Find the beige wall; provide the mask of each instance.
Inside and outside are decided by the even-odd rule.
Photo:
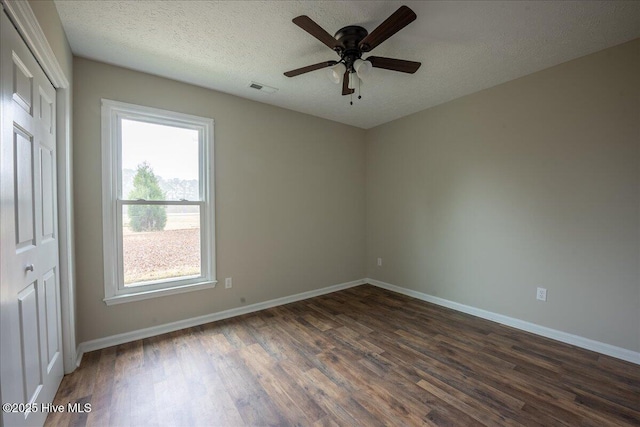
[[[78,343],[90,340],[241,306],[240,298],[251,304],[363,278],[365,274],[364,260],[365,240],[364,212],[365,146],[363,130],[205,89],[76,57],[74,64],[74,164],[78,326]],[[213,289],[111,306],[104,305],[102,241],[100,119],[101,97],[213,118],[215,122],[215,149],[217,266],[219,285]],[[233,289],[224,289],[224,277],[233,277]]]
[[[640,351],[640,39],[450,102],[367,131],[366,217],[367,221],[367,275],[375,279],[635,351]],[[537,286],[548,288],[548,303],[535,301]],[[383,267],[376,267],[376,257],[383,257]]]
[[[153,76],[79,58],[74,59],[74,148],[79,342],[242,306],[241,297],[249,304],[367,277],[639,352],[640,348],[640,43],[639,39],[451,102],[366,131]],[[100,101],[102,97],[210,117],[215,119],[218,280],[233,276],[234,286],[107,307],[103,302],[100,164]],[[535,301],[536,286],[548,288],[548,303]],[[383,257],[383,267],[376,267],[376,257]]]

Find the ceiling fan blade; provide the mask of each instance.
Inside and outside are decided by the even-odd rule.
[[[359,45],[360,49],[364,52],[370,51],[416,19],[416,14],[408,7],[403,5],[395,12],[361,41]]]
[[[323,62],[307,66],[297,69],[285,72],[284,75],[288,77],[292,77],[312,71],[332,66],[338,63],[335,61],[325,61]]]
[[[307,32],[327,46],[332,49],[343,48],[340,42],[332,36],[309,17],[305,15],[301,15],[293,19],[292,22]]]
[[[422,63],[418,62],[397,59],[382,57],[371,56],[366,59],[372,63],[372,67],[385,69],[407,73],[413,74],[418,70]]]
[[[354,93],[355,91],[354,89],[350,89],[348,86],[349,82],[349,73],[348,69],[345,73],[343,78],[342,95],[349,95]]]

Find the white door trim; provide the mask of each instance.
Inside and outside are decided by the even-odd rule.
[[[56,94],[57,160],[58,218],[60,285],[64,367],[65,373],[70,373],[77,367],[76,360],[77,355],[75,317],[75,270],[73,210],[72,170],[71,121],[71,90],[69,78],[65,74],[50,45],[28,2],[23,0],[0,0],[7,14],[56,89]]]

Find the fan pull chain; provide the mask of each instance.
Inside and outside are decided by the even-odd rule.
[[[359,77],[358,78],[358,99],[362,99],[361,93],[360,90],[360,85],[361,81]]]
[[[353,92],[351,92],[350,95],[350,104],[352,107],[353,103]]]

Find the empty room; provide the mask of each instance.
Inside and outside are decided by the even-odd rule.
[[[487,426],[640,426],[640,1],[147,1],[1,0],[0,101],[0,391],[3,426],[370,426],[374,425]]]

